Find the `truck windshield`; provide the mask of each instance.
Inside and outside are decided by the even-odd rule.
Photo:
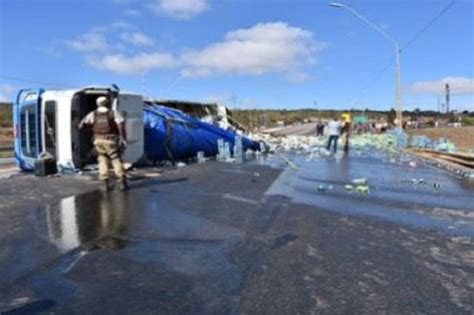
[[[20,120],[21,142],[21,147],[23,155],[30,157],[36,157],[37,138],[36,129],[36,105],[29,105],[27,106],[23,106],[20,113]]]

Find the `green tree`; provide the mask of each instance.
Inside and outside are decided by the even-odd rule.
[[[390,124],[394,124],[396,117],[396,111],[393,109],[391,109],[388,114],[387,119]]]

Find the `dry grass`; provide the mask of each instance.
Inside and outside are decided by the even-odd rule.
[[[0,146],[12,145],[13,141],[13,129],[11,128],[0,128]]]
[[[0,146],[12,146],[13,144],[13,130],[10,128],[0,128]],[[9,158],[13,156],[13,152],[11,151],[0,151],[0,158]]]
[[[0,152],[0,158],[12,158],[13,156],[13,152],[11,151],[7,152]]]
[[[474,126],[466,126],[468,127],[454,128],[447,127],[437,128],[429,128],[414,130],[408,130],[408,133],[412,135],[425,135],[434,140],[443,137],[448,139],[454,143],[460,150],[467,151],[474,148]]]

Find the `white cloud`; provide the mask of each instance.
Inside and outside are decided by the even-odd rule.
[[[96,68],[122,74],[136,74],[146,71],[171,68],[178,68],[182,77],[205,77],[219,75],[249,75],[280,74],[286,77],[290,82],[301,83],[313,79],[304,69],[316,65],[319,53],[326,48],[327,44],[316,40],[312,32],[280,22],[268,23],[260,23],[248,28],[235,30],[227,33],[222,41],[210,44],[202,49],[190,50],[175,56],[171,53],[156,51],[135,53],[138,47],[152,46],[154,42],[152,38],[140,32],[132,25],[120,21],[108,26],[95,28],[73,40],[66,42],[70,47],[84,54],[88,64]],[[121,32],[112,32],[112,30],[122,30],[127,29]],[[134,53],[131,46],[137,46]]]
[[[178,19],[188,19],[193,17],[203,12],[209,8],[207,0],[157,0],[149,6],[151,9],[160,14],[163,14],[170,17]]]
[[[15,90],[14,86],[10,84],[4,84],[1,86],[0,93],[0,101],[5,102],[9,102],[12,95],[12,94]]]
[[[72,40],[63,41],[63,44],[74,50],[85,54],[86,56],[108,53],[123,51],[128,48],[129,48],[130,44],[137,46],[149,46],[153,44],[153,40],[145,34],[137,31],[137,27],[124,21],[119,20],[108,25],[98,26]],[[51,51],[44,51],[47,53]]]
[[[91,31],[80,36],[74,40],[66,41],[66,45],[75,50],[81,52],[89,52],[106,51],[109,47],[104,35],[100,32],[95,31]]]
[[[154,42],[151,38],[144,34],[139,32],[134,32],[130,33],[122,33],[120,37],[124,42],[132,44],[138,46],[149,46],[153,45]]]
[[[165,53],[153,52],[155,53],[142,53],[131,57],[127,57],[122,54],[116,54],[106,55],[98,58],[96,57],[89,57],[87,61],[89,65],[99,69],[107,70],[116,73],[128,75],[137,74],[156,69],[165,69],[174,67],[176,63],[172,55]]]
[[[410,88],[411,91],[415,93],[434,94],[443,94],[445,89],[445,84],[448,83],[450,87],[450,92],[454,94],[474,94],[474,78],[458,77],[446,77],[436,81],[422,81],[414,83]]]
[[[123,31],[126,30],[136,29],[136,26],[122,20],[118,20],[108,25],[97,26],[91,29],[92,30],[88,33],[99,33],[103,34],[109,32],[121,30]]]
[[[129,23],[122,20],[118,20],[113,23],[109,25],[104,27],[106,31],[107,30],[112,30],[123,29],[121,30],[128,29],[133,29],[137,27]]]
[[[250,28],[237,30],[227,33],[223,41],[208,46],[201,50],[188,52],[183,54],[181,60],[185,66],[181,74],[186,77],[202,77],[220,74],[237,74],[260,75],[267,73],[282,73],[305,80],[309,78],[300,70],[303,66],[316,65],[317,56],[327,45],[314,39],[313,33],[281,22],[274,23],[259,23]]]
[[[175,59],[171,54],[159,52],[146,52],[134,53],[131,46],[137,46],[141,48],[147,46],[152,46],[154,43],[153,39],[137,30],[135,26],[122,21],[118,21],[109,25],[95,27],[88,32],[78,37],[74,40],[66,41],[66,45],[75,50],[83,54],[88,65],[101,69],[121,74],[136,74],[155,69],[160,69],[174,67],[176,64]],[[128,54],[122,54],[127,50]]]
[[[123,13],[128,16],[140,16],[142,14],[141,11],[132,9],[126,9],[128,10],[124,10]]]

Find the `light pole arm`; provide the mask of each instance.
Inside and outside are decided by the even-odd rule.
[[[337,8],[343,8],[349,11],[353,15],[363,21],[373,29],[381,34],[393,44],[395,49],[395,106],[397,113],[397,124],[402,127],[402,102],[401,98],[400,59],[400,54],[401,52],[400,47],[397,41],[379,26],[360,14],[351,7],[341,3],[333,2],[328,5]]]
[[[399,49],[399,45],[397,41],[379,26],[360,14],[351,7],[346,5],[341,5],[341,8],[345,8],[346,9],[352,14],[363,21],[372,28],[377,31],[390,41],[396,48],[398,51]]]

